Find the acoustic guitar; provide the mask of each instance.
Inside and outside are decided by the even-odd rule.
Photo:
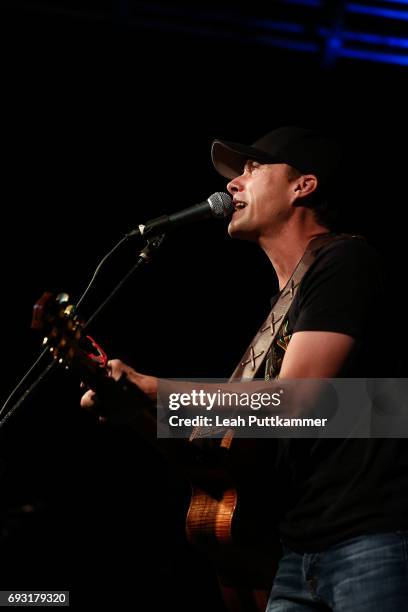
[[[71,370],[103,400],[100,404],[101,411],[109,420],[130,424],[159,451],[165,453],[191,481],[191,500],[186,519],[186,534],[189,541],[205,553],[214,562],[226,608],[238,612],[265,611],[268,597],[281,553],[275,526],[279,512],[270,494],[275,449],[273,440],[234,439],[232,431],[228,429],[228,440],[211,438],[187,440],[157,438],[156,407],[142,391],[122,377],[120,381],[112,381],[107,367],[108,359],[102,348],[84,331],[84,323],[68,295],[63,293],[56,296],[46,292],[33,308],[32,328],[41,332],[44,338],[43,345],[48,347],[54,359],[61,367]]]

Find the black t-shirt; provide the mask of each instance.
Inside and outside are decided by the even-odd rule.
[[[278,441],[277,469],[283,485],[283,514],[279,526],[282,539],[289,547],[299,552],[316,552],[345,539],[362,534],[408,528],[408,441],[403,439],[287,439]],[[351,358],[339,377],[369,378],[393,376],[392,351],[383,322],[383,316],[388,318],[385,275],[381,260],[375,251],[360,239],[346,239],[323,248],[303,278],[288,314],[288,319],[281,345],[285,349],[293,333],[300,331],[329,331],[347,334],[356,339],[356,347]]]

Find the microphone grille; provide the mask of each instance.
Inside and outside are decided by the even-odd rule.
[[[218,217],[226,217],[233,212],[233,206],[232,199],[228,193],[222,192],[214,192],[208,199],[212,212],[213,216]]]

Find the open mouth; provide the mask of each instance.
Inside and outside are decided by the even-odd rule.
[[[242,201],[235,201],[234,204],[234,210],[241,210],[247,206],[247,203]]]

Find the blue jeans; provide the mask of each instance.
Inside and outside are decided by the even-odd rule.
[[[283,546],[284,554],[281,560],[270,596],[266,612],[301,612],[306,611],[365,612],[406,612],[408,608],[408,531],[360,536],[344,541],[320,553],[308,554],[298,554]]]

